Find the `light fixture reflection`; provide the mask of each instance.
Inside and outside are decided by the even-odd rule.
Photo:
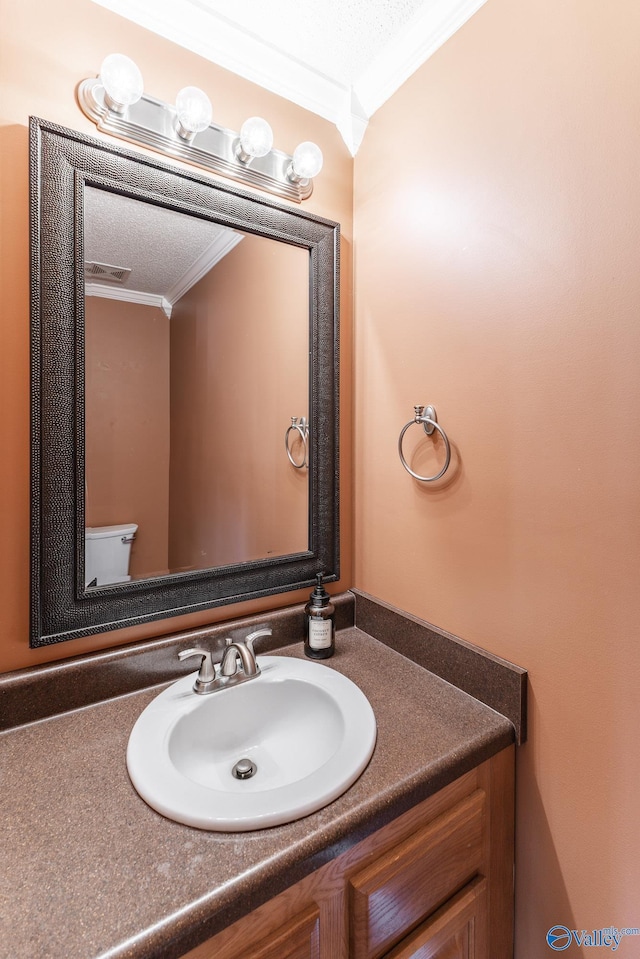
[[[273,132],[267,121],[260,117],[255,116],[246,120],[241,127],[239,141],[236,151],[236,156],[239,161],[247,164],[251,159],[265,156],[271,151],[273,144]]]
[[[143,80],[141,72],[133,60],[124,55],[115,53],[107,56],[102,62],[99,77],[104,89],[106,106],[117,114],[123,114],[127,107],[136,103],[141,97],[143,93]]]
[[[176,131],[181,138],[187,141],[191,141],[197,133],[203,131],[210,125],[212,117],[212,105],[206,93],[197,87],[189,86],[181,89],[176,98],[176,110],[177,118]]]
[[[294,182],[313,178],[321,171],[323,163],[323,156],[319,147],[314,143],[310,141],[306,141],[296,146],[287,176]]]

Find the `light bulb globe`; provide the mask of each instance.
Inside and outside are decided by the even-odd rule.
[[[99,76],[105,91],[108,106],[115,110],[120,112],[137,102],[141,98],[143,91],[143,80],[141,72],[133,60],[122,54],[110,54],[102,62]]]
[[[251,117],[244,122],[240,131],[240,144],[243,152],[250,157],[262,157],[268,154],[272,148],[273,144],[273,133],[271,128],[267,121],[260,117]]]
[[[292,170],[296,177],[300,179],[312,179],[321,171],[323,163],[323,156],[319,147],[314,143],[310,141],[305,141],[297,146],[294,152],[292,160]]]
[[[204,130],[210,125],[212,117],[212,105],[206,93],[197,87],[190,86],[182,89],[177,95],[175,104],[180,136],[190,137]]]

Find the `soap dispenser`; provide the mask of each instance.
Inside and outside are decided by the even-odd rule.
[[[305,634],[304,651],[307,656],[314,659],[322,659],[331,657],[335,651],[335,607],[330,601],[330,597],[322,583],[323,578],[322,573],[318,573],[316,585],[305,608]]]

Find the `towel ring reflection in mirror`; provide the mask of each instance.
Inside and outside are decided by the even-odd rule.
[[[291,417],[291,424],[288,428],[285,434],[285,446],[288,458],[292,465],[297,469],[301,469],[308,466],[309,421],[303,416],[301,417]],[[292,450],[292,441],[295,442],[296,438],[295,433],[299,434],[302,444],[303,450],[302,459],[295,460]],[[291,435],[293,431],[293,438]]]
[[[441,478],[449,467],[451,458],[451,450],[449,441],[445,432],[438,423],[435,408],[431,406],[416,406],[414,408],[414,418],[407,423],[401,431],[398,442],[398,451],[401,462],[406,471],[419,482],[433,482]],[[433,434],[434,430],[438,431],[442,438],[445,448],[445,461],[443,466],[437,474],[429,477],[425,477],[418,474],[411,469],[405,459],[402,446],[404,435],[413,424],[422,424],[425,434],[429,436]]]

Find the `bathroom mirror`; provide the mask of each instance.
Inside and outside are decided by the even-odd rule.
[[[85,459],[85,583],[96,587],[130,578],[140,579],[303,552],[308,548],[308,469],[304,466],[305,444],[298,430],[290,430],[292,415],[308,418],[309,392],[309,254],[305,248],[235,229],[113,192],[86,187],[84,191]],[[122,548],[120,530],[133,541]]]
[[[310,585],[320,569],[329,581],[338,577],[338,225],[299,210],[36,119],[31,119],[32,522],[31,646],[42,645]],[[120,549],[115,574],[96,566],[97,546],[103,556],[107,537]]]

